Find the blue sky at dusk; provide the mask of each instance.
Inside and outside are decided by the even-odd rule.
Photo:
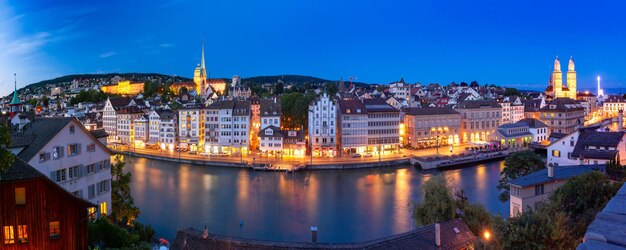
[[[403,76],[408,82],[441,83],[472,81],[529,89],[542,89],[548,80],[554,58],[558,54],[565,71],[568,57],[573,56],[576,63],[579,90],[595,88],[595,76],[602,75],[604,88],[618,87],[620,82],[626,82],[625,60],[626,32],[626,1],[409,1],[182,1],[42,1],[0,0],[0,96],[11,94],[14,72],[18,73],[18,87],[41,80],[74,73],[152,72],[190,76],[200,59],[200,47],[203,36],[205,40],[207,67],[212,77],[300,74],[330,79],[357,77],[359,81],[371,83],[389,83]]]

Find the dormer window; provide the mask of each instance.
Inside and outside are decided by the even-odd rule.
[[[70,134],[74,134],[75,132],[75,126],[73,125],[72,124],[69,128]]]
[[[273,130],[271,129],[267,129],[265,132],[266,135],[273,135]]]

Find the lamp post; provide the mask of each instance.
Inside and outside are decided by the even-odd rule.
[[[240,141],[239,145],[240,143],[240,153],[239,151],[240,157],[240,162],[243,163],[243,157],[242,146],[242,142]]]

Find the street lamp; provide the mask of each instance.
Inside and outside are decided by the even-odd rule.
[[[483,234],[484,239],[487,241],[489,241],[489,240],[491,236],[490,232],[487,230],[485,230]]]

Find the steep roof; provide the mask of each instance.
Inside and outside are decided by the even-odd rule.
[[[584,107],[581,106],[579,101],[574,100],[569,98],[556,98],[549,103],[544,107],[539,110],[540,111],[552,111],[563,112],[580,110],[584,110]]]
[[[616,194],[606,205],[601,212],[596,215],[594,220],[587,228],[583,243],[579,244],[577,250],[626,249],[626,230],[623,230],[626,223],[626,185],[623,185]]]
[[[99,138],[108,137],[109,134],[104,130],[106,129],[95,129],[97,130],[93,130],[89,131],[92,136],[96,138]]]
[[[45,176],[22,159],[19,157],[14,157],[14,163],[4,172],[0,171],[0,181],[4,181],[23,180],[35,178],[40,177],[45,177]]]
[[[604,171],[605,166],[601,164],[594,165],[579,165],[559,166],[555,166],[554,169],[553,177],[548,177],[548,172],[547,168],[542,169],[536,172],[517,178],[513,180],[509,181],[509,184],[521,187],[527,187],[541,184],[549,182],[553,182],[559,180],[566,180],[571,178],[588,172],[595,171]]]
[[[367,110],[364,104],[360,101],[355,99],[350,99],[346,100],[340,99],[342,100],[338,100],[338,107],[341,113],[342,114],[346,115],[357,114],[367,114]],[[360,110],[360,113],[357,113],[357,110]]]
[[[398,112],[399,110],[395,108],[386,102],[384,99],[380,98],[374,98],[370,99],[363,99],[363,102],[368,112]]]
[[[461,102],[458,104],[458,108],[463,109],[469,109],[484,108],[482,107],[489,108],[501,108],[501,105],[496,102],[497,101],[491,100],[472,100],[470,101],[465,101]]]
[[[624,136],[625,132],[604,132],[596,131],[592,129],[586,129],[580,131],[576,144],[572,153],[572,157],[580,157],[598,159],[613,159],[616,152],[611,152],[612,150],[589,149],[588,147],[592,146],[597,147],[617,147],[621,141]]]
[[[275,98],[267,99],[261,99],[260,102],[260,112],[261,117],[268,116],[278,116],[282,115],[281,106],[281,102],[280,98],[276,97]]]
[[[410,107],[412,108],[408,108],[404,109],[406,115],[411,115],[415,116],[422,115],[436,115],[455,114],[459,114],[460,116],[460,113],[448,107],[426,107],[422,108]]]
[[[542,122],[537,119],[531,118],[525,118],[521,120],[518,122],[523,122],[527,124],[530,128],[543,128],[548,126],[546,124]]]
[[[133,99],[132,97],[110,97],[109,100],[113,108],[117,110],[128,105]]]
[[[269,126],[259,131],[258,134],[259,137],[284,137],[280,128],[272,125]],[[267,130],[273,130],[272,135],[266,135],[265,132]]]

